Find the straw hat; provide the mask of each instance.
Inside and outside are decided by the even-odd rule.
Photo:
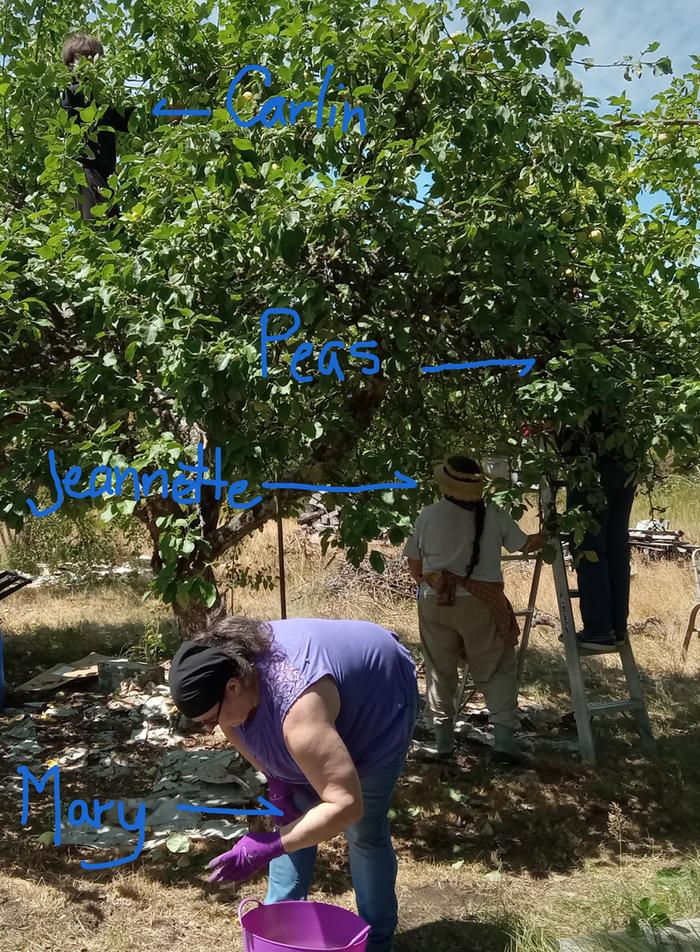
[[[433,477],[444,494],[465,501],[476,501],[482,498],[483,489],[486,481],[483,473],[465,473],[455,468],[446,459],[434,466],[433,471]]]

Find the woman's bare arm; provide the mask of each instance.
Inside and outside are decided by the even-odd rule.
[[[526,554],[537,551],[543,547],[547,542],[547,537],[544,533],[541,532],[528,535],[525,543],[520,551]]]
[[[415,581],[419,584],[423,581],[423,563],[422,559],[415,559],[408,557],[408,568],[411,575]]]
[[[282,844],[287,852],[315,845],[336,835],[360,819],[363,812],[362,792],[358,775],[349,753],[334,725],[340,710],[340,699],[334,680],[327,675],[313,685],[292,705],[283,725],[284,738],[289,752],[321,799],[321,803],[313,807],[301,817],[281,830]]]

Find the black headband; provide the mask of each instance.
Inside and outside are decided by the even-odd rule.
[[[184,641],[172,659],[169,676],[169,685],[172,698],[179,710],[190,718],[199,717],[220,701],[223,697],[227,682],[234,675],[235,663],[221,649],[203,645],[196,641]]]

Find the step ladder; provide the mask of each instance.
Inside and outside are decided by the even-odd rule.
[[[629,638],[603,653],[619,654],[629,697],[620,700],[597,702],[588,702],[580,660],[582,656],[603,654],[579,648],[571,599],[579,596],[578,590],[570,589],[561,536],[554,537],[555,558],[552,566],[565,651],[565,656],[578,735],[581,757],[584,762],[593,765],[597,762],[591,719],[594,714],[630,711],[632,715],[644,750],[650,753],[655,750],[655,742],[638,671]],[[556,504],[557,483],[552,486],[544,482],[541,493],[542,510],[553,520],[557,517]]]
[[[638,671],[630,643],[628,639],[605,652],[594,652],[579,648],[571,599],[579,596],[578,590],[569,588],[569,576],[564,555],[562,537],[558,535],[549,542],[554,544],[555,556],[552,566],[573,706],[582,761],[592,765],[597,762],[591,719],[594,714],[630,711],[632,715],[644,750],[650,753],[655,750],[655,742]],[[619,654],[628,691],[627,699],[601,702],[588,702],[580,657],[603,654]],[[521,677],[534,616],[543,562],[542,554],[503,556],[504,561],[534,560],[534,568],[527,609],[515,613],[517,617],[525,618],[517,661],[518,683]],[[556,483],[552,489],[548,483],[543,483],[540,493],[540,513],[545,513],[552,521],[556,516]],[[471,681],[466,664],[456,701],[456,710],[458,714],[477,690]]]
[[[700,637],[700,628],[697,623],[698,615],[700,612],[700,549],[696,549],[693,553],[692,560],[697,599],[696,603],[691,610],[684,638],[683,647],[683,659],[687,661],[687,654],[693,634],[697,633]]]

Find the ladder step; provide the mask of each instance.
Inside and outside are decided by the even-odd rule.
[[[570,598],[580,598],[580,591],[577,589],[569,589],[568,592]]]
[[[596,650],[583,648],[577,645],[579,656],[584,656],[588,657],[601,655],[604,654],[610,654],[619,653],[621,644],[616,643],[614,646],[606,647],[603,649]]]
[[[531,615],[535,612],[528,610],[520,610],[522,611],[518,611],[514,612],[515,616],[518,617],[526,617]]]
[[[593,702],[588,705],[588,713],[609,712],[615,712],[629,710],[638,710],[644,708],[644,704],[641,700],[624,700],[601,702]]]

